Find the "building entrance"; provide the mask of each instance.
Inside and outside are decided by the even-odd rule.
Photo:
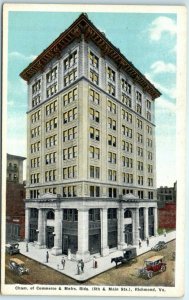
[[[31,242],[37,241],[37,224],[30,224],[30,227],[29,240]]]
[[[100,230],[94,230],[96,231],[95,234],[89,235],[89,250],[91,254],[100,253],[101,251],[101,234]]]
[[[125,233],[125,243],[128,245],[132,245],[133,243],[133,235],[132,228],[132,224],[127,224],[129,225],[125,225],[125,231],[124,229]]]
[[[49,248],[49,249],[54,247],[54,236],[53,231],[54,233],[54,227],[50,226],[47,226],[46,229],[46,247]]]

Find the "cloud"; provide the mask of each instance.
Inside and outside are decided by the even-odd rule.
[[[154,74],[165,73],[175,73],[176,71],[176,66],[174,64],[170,63],[166,63],[163,61],[159,61],[161,60],[154,62],[150,67],[150,68],[153,72]]]
[[[19,52],[15,51],[14,51],[10,53],[9,52],[9,57],[13,59],[19,59],[29,61],[27,60],[32,61],[38,56],[34,55],[31,55],[27,56]]]
[[[158,112],[167,110],[168,111],[174,113],[176,113],[176,104],[175,104],[171,102],[167,99],[163,97],[159,97],[161,98],[157,99],[156,104],[156,110],[158,110]]]
[[[176,88],[175,86],[169,87],[168,88],[164,86],[158,82],[153,79],[153,73],[145,73],[145,77],[158,89],[159,89],[162,94],[166,94],[169,98],[174,99],[176,98]]]
[[[157,18],[151,23],[151,27],[149,28],[150,38],[151,40],[155,41],[159,41],[161,38],[163,33],[168,33],[172,36],[175,36],[177,31],[177,29],[176,22],[172,19],[168,17],[162,16],[161,16]]]

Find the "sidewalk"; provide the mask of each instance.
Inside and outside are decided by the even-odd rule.
[[[30,251],[26,252],[26,242],[20,242],[20,252],[24,255],[37,261],[45,265],[47,265],[51,268],[76,280],[80,282],[85,281],[93,277],[114,267],[115,267],[115,263],[111,263],[111,258],[118,256],[122,256],[123,252],[119,250],[112,252],[109,256],[103,257],[96,257],[97,263],[97,269],[93,268],[93,256],[91,256],[91,260],[85,263],[84,273],[77,275],[77,262],[73,258],[70,260],[64,255],[56,256],[52,255],[50,249],[42,249],[38,249],[34,247],[33,243],[29,243],[29,250]],[[159,241],[163,241],[168,242],[176,238],[176,231],[171,232],[166,234],[166,238],[162,235],[155,237],[149,238],[149,246],[147,247],[146,241],[142,241],[141,249],[137,246],[137,255],[140,255],[146,252],[150,251],[151,247],[152,247]],[[64,256],[66,261],[64,270],[62,270],[61,260],[62,256]],[[46,254],[47,250],[48,250],[49,254],[49,261],[50,262],[46,263]]]

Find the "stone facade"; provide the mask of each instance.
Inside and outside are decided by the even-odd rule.
[[[50,45],[51,50],[44,52],[20,74],[28,83],[28,147],[26,199],[26,240],[31,241],[36,241],[36,246],[52,248],[52,252],[56,255],[71,252],[77,258],[88,259],[90,255],[97,253],[108,255],[110,248],[122,248],[129,244],[138,244],[138,240],[156,234],[157,226],[156,179],[155,154],[155,132],[154,101],[161,93],[132,65],[123,56],[90,21],[84,13],[57,40]]]

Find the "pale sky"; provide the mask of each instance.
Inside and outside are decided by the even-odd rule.
[[[144,74],[159,90],[162,94],[161,98],[156,99],[156,154],[157,187],[162,185],[172,186],[176,179],[176,61],[177,23],[176,14],[136,13],[88,13],[88,17],[98,29],[105,32],[107,38]],[[50,12],[21,12],[18,11],[9,13],[8,39],[8,88],[7,111],[8,116],[7,129],[7,152],[16,155],[26,156],[26,123],[27,101],[27,84],[19,77],[19,73],[37,56],[51,43],[78,17],[80,13]]]

